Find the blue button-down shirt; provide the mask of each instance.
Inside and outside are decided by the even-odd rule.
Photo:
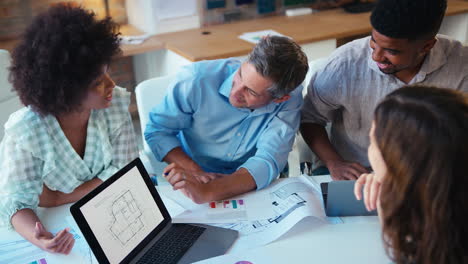
[[[234,75],[241,65],[240,61],[231,59],[197,62],[185,68],[170,86],[163,102],[152,109],[145,133],[145,138],[156,158],[161,161],[170,150],[180,146],[190,157],[206,171],[211,172],[230,174],[242,167],[248,170],[255,180],[258,189],[268,186],[279,174],[286,164],[300,121],[300,110],[302,103],[302,85],[292,91],[290,100],[280,103],[272,102],[265,106],[254,110],[233,107],[229,101],[229,96],[232,86]]]

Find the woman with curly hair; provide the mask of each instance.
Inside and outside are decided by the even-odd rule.
[[[37,207],[52,207],[76,201],[93,189],[129,162],[138,156],[135,136],[128,108],[131,96],[124,89],[116,87],[108,73],[108,66],[112,57],[120,52],[117,27],[110,19],[96,20],[94,13],[69,5],[56,5],[38,16],[27,29],[12,55],[12,65],[10,71],[10,79],[21,101],[26,107],[12,114],[5,126],[5,135],[0,145],[0,162],[2,170],[0,178],[0,225],[12,227],[21,235],[42,249],[51,252],[69,254],[75,241],[67,228],[54,235],[45,229],[36,214]]]
[[[412,263],[418,264],[441,263],[468,263],[468,220],[466,212],[468,205],[466,190],[468,183],[468,95],[454,90],[419,86],[409,86],[397,90],[388,95],[376,108],[373,125],[370,134],[371,144],[368,150],[369,159],[374,170],[374,174],[363,174],[355,184],[355,193],[358,199],[362,199],[361,190],[364,184],[364,200],[368,210],[378,209],[383,228],[383,236],[388,255],[397,263],[405,264]]]

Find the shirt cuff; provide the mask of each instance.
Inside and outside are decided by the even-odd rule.
[[[1,210],[0,217],[0,227],[5,227],[9,230],[14,230],[14,228],[11,222],[11,219],[14,214],[19,211],[23,209],[30,209],[36,213],[39,202],[39,199],[37,199],[37,203],[34,205],[22,203],[16,203],[12,206],[9,207],[5,206],[0,206],[0,212]],[[11,199],[6,199],[7,200],[6,202]]]
[[[153,140],[147,140],[147,143],[154,155],[157,160],[162,162],[164,157],[173,149],[181,146],[181,144],[179,140],[175,137],[152,137],[159,142],[153,143],[152,144]]]
[[[278,170],[273,168],[265,162],[261,160],[258,160],[253,157],[249,159],[242,165],[238,168],[244,168],[251,174],[255,181],[257,186],[257,190],[262,189],[268,186],[278,175],[273,175],[275,171],[279,171]]]

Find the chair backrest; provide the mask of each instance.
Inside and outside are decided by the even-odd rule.
[[[303,84],[304,88],[303,91],[303,95],[305,96],[307,92],[307,88],[311,79],[312,75],[313,74],[319,69],[325,66],[325,64],[327,61],[327,57],[323,57],[325,58],[321,58],[313,60],[308,61],[309,69],[304,80]]]
[[[147,124],[149,120],[149,114],[150,110],[158,104],[161,103],[166,93],[166,91],[169,85],[173,80],[175,76],[171,75],[146,80],[137,85],[135,92],[137,105],[140,121],[141,131],[144,149],[146,153],[151,153],[151,151],[144,139],[144,132]]]
[[[5,50],[0,50],[0,126],[0,139],[3,139],[4,130],[3,126],[8,119],[9,115],[23,106],[16,95],[12,90],[12,86],[8,79],[9,72],[8,67],[9,69],[11,63],[10,60],[11,60],[9,52]]]

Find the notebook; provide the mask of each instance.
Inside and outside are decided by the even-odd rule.
[[[361,216],[378,215],[376,210],[369,212],[365,207],[363,199],[357,200],[354,195],[354,185],[356,181],[331,181],[333,182],[322,183],[320,184],[323,198],[325,211],[327,216],[333,217],[338,216]]]
[[[70,207],[70,211],[99,263],[190,263],[226,253],[238,236],[238,231],[204,225],[190,224],[173,224],[169,214],[141,161],[138,157],[84,197]]]

